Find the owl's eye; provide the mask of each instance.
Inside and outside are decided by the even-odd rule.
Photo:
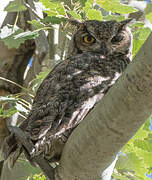
[[[112,43],[116,43],[122,41],[123,40],[123,36],[121,35],[116,35],[118,36],[114,36],[111,40]]]
[[[94,37],[90,35],[87,35],[83,37],[83,41],[88,44],[91,44],[95,42],[95,38]]]

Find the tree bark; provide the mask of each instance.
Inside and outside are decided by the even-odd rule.
[[[151,90],[152,86],[152,58],[151,54],[152,50],[152,32],[149,37],[133,61],[128,67],[127,69],[112,88],[109,91],[105,96],[89,114],[78,127],[74,130],[72,134],[69,138],[67,142],[63,151],[60,163],[56,171],[56,180],[97,180],[101,179],[101,175],[107,167],[111,164],[114,159],[116,155],[120,150],[136,132],[151,114],[152,108],[152,94]]]

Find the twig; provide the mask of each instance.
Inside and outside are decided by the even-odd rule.
[[[34,14],[34,16],[41,20],[42,20],[42,19],[33,8],[29,7],[31,6],[23,0],[23,4]]]
[[[1,80],[11,83],[15,85],[28,92],[29,90],[25,88],[19,84],[10,80],[3,77],[0,77],[0,81]],[[31,94],[29,94],[30,96],[34,98],[35,97]]]

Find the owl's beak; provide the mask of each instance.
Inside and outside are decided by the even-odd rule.
[[[107,54],[107,50],[106,43],[105,42],[101,42],[101,53],[105,56]]]

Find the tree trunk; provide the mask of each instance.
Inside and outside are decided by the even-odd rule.
[[[151,54],[152,50],[152,34],[151,34],[133,61],[117,82],[109,91],[105,96],[89,114],[81,124],[74,130],[72,134],[69,138],[67,142],[63,151],[61,159],[60,164],[56,171],[56,180],[97,180],[101,179],[101,175],[107,167],[111,164],[114,159],[116,155],[120,150],[136,132],[151,114],[152,108],[152,95],[151,91],[152,85],[152,58]]]

